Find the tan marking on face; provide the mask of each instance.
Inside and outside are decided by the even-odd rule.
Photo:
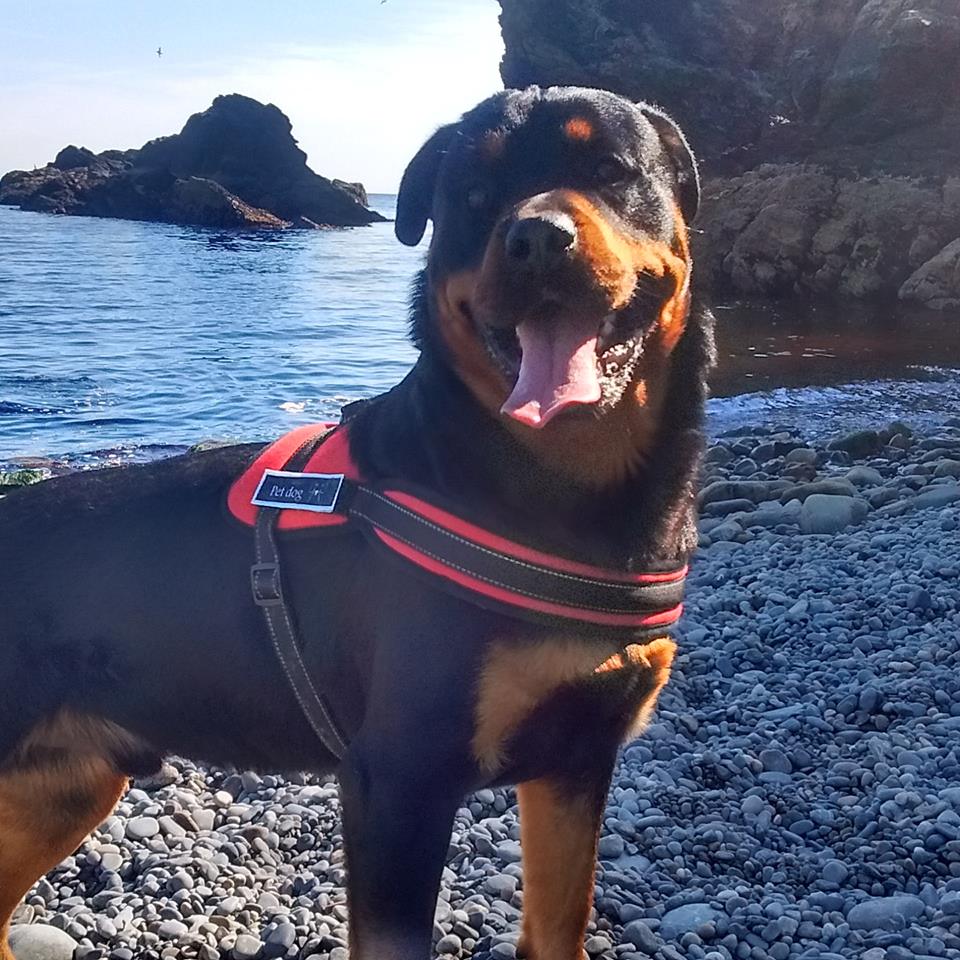
[[[436,302],[441,336],[451,355],[454,367],[460,377],[484,407],[492,412],[499,410],[510,389],[504,377],[490,357],[472,319],[464,310],[463,305],[472,305],[475,300],[479,270],[464,270],[447,277],[436,285]]]
[[[543,779],[520,784],[517,791],[519,801],[524,884],[522,955],[533,960],[582,960],[582,947],[592,905],[601,808],[587,796],[571,794],[570,789]]]
[[[594,136],[595,132],[593,123],[585,117],[572,117],[565,122],[564,127],[564,133],[567,138],[573,141],[582,142],[589,142]]]
[[[522,722],[538,706],[562,687],[593,675],[619,652],[615,641],[572,639],[555,639],[520,646],[508,643],[493,644],[482,670],[475,713],[476,721],[472,747],[477,763],[485,773],[492,775],[502,768],[506,760],[504,753],[507,744]],[[662,638],[645,645],[631,645],[626,650],[630,664],[650,671],[651,695],[646,698],[632,721],[633,728],[646,723],[660,689],[667,680],[676,646],[671,639]],[[621,662],[621,670],[627,663]]]
[[[62,714],[34,729],[0,773],[0,960],[12,956],[6,942],[9,920],[20,899],[39,878],[71,854],[94,828],[109,816],[127,786],[127,778],[116,771],[104,752],[121,741],[132,745],[134,738],[114,725],[87,717]]]
[[[578,229],[578,244],[598,284],[605,289],[610,297],[610,310],[620,310],[632,297],[643,274],[673,279],[673,290],[668,305],[688,284],[689,265],[684,238],[682,250],[676,251],[667,243],[647,238],[641,239],[626,236],[616,231],[594,204],[581,194],[574,191],[563,191],[564,198]]]
[[[685,328],[690,305],[690,290],[691,272],[688,230],[678,206],[674,208],[674,255],[686,266],[683,271],[671,271],[675,279],[674,292],[661,309],[658,325],[662,350],[668,353],[672,352],[682,335]]]

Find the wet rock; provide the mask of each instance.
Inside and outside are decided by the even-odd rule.
[[[489,878],[484,884],[484,889],[486,893],[498,900],[510,901],[517,889],[517,878],[506,874],[498,874]]]
[[[792,486],[784,490],[780,497],[781,503],[787,503],[792,500],[798,500],[804,503],[807,498],[815,494],[821,494],[837,496],[852,497],[856,495],[856,488],[850,480],[844,479],[827,479],[819,481]]]
[[[861,523],[870,509],[865,501],[850,497],[821,494],[815,494],[806,498],[800,516],[800,530],[806,534],[827,534],[839,532],[851,525]]]
[[[179,134],[151,140],[139,150],[93,154],[84,148],[66,147],[51,165],[32,171],[13,171],[0,178],[0,202],[40,212],[160,221],[224,228],[283,228],[302,217],[324,225],[362,225],[384,219],[360,202],[361,188],[357,185],[339,185],[312,172],[292,135],[290,121],[279,109],[236,94],[218,97],[206,111],[191,116]]]
[[[861,465],[850,468],[846,475],[846,480],[856,487],[864,487],[877,486],[883,482],[883,476],[879,471],[873,468]]]
[[[726,465],[735,459],[735,455],[731,452],[729,448],[721,444],[710,447],[706,452],[704,456],[704,462],[707,464]]]
[[[728,500],[716,501],[706,504],[702,512],[704,516],[713,517],[720,517],[740,511],[748,511],[753,509],[755,505],[753,501],[746,499],[737,499],[733,500]]]
[[[852,929],[869,931],[887,929],[901,929],[911,920],[921,915],[925,908],[924,902],[915,896],[901,895],[897,896],[872,898],[852,906],[847,913],[847,921]]]
[[[674,940],[716,919],[718,915],[716,910],[706,903],[694,903],[681,906],[667,912],[661,920],[659,931],[662,938],[666,940]]]
[[[615,859],[623,855],[625,847],[625,843],[622,837],[615,835],[608,835],[600,838],[598,849],[598,854],[601,859]]]
[[[788,774],[792,772],[793,768],[793,764],[782,750],[775,748],[771,748],[761,752],[759,758],[764,770],[770,772]]]
[[[939,461],[936,466],[934,472],[934,478],[960,478],[960,460],[949,459]]]
[[[928,307],[938,310],[948,310],[960,307],[960,239],[956,239],[947,245],[906,279],[900,288],[899,295],[902,300],[918,302]]]
[[[623,931],[621,942],[633,946],[646,955],[653,956],[659,948],[661,941],[644,921],[638,919],[626,924]]]
[[[840,861],[832,858],[825,863],[822,872],[823,880],[832,886],[838,886],[844,883],[849,875],[849,871],[845,864]]]
[[[790,450],[785,456],[785,462],[809,465],[814,465],[818,457],[817,451],[808,447],[800,447]]]
[[[222,228],[248,228],[252,227],[277,229],[289,227],[291,223],[278,217],[266,210],[248,204],[212,180],[197,176],[175,181],[171,189],[169,212],[173,222],[201,225]]]
[[[768,482],[764,481],[740,481],[724,480],[709,484],[700,494],[699,501],[702,506],[724,501],[746,500],[755,503],[770,499],[776,496],[789,484],[781,481]]]
[[[146,816],[133,819],[128,822],[126,826],[126,833],[128,837],[134,840],[145,840],[157,835],[160,831],[160,822],[155,818]]]
[[[869,456],[877,452],[881,447],[879,432],[871,430],[862,430],[853,432],[843,437],[835,439],[828,444],[828,449],[843,451],[856,458],[861,458]]]
[[[255,960],[260,956],[263,946],[261,940],[257,937],[247,934],[241,934],[237,938],[231,953],[232,960]]]
[[[9,941],[16,960],[72,960],[79,943],[64,931],[46,924],[15,924],[10,930]]]

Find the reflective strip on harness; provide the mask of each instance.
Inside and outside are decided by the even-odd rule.
[[[679,620],[686,567],[664,574],[635,574],[604,570],[544,554],[496,536],[452,516],[408,494],[392,490],[378,491],[362,487],[356,490],[349,508],[349,515],[369,522],[379,540],[393,551],[428,572],[493,601],[553,617],[615,627],[646,629],[669,626]],[[438,513],[457,522],[453,528],[437,521]],[[482,541],[497,541],[493,548]]]
[[[281,511],[276,527],[279,531],[349,524],[364,529],[375,542],[477,603],[543,621],[577,622],[634,632],[664,631],[680,619],[687,566],[661,571],[639,573],[607,569],[556,556],[507,539],[390,483],[364,484],[349,454],[348,427],[316,427],[296,430],[260,455],[230,491],[228,502],[232,513],[247,524],[255,524],[258,510],[250,501]],[[284,470],[293,452],[316,440],[319,444],[297,471]]]

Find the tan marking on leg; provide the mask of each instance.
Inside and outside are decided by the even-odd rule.
[[[13,910],[33,884],[80,846],[86,836],[111,813],[126,788],[127,780],[105,756],[107,745],[136,742],[129,734],[112,724],[92,718],[63,714],[38,726],[17,750],[11,762],[0,772],[0,960],[14,960],[6,939]]]
[[[582,946],[593,899],[596,854],[602,804],[588,797],[567,794],[564,786],[545,780],[523,783],[517,788],[520,810],[524,884],[522,951],[531,960],[581,960],[584,954]]]
[[[524,719],[542,702],[563,686],[605,670],[624,668],[629,663],[652,671],[650,695],[645,698],[632,724],[632,730],[638,732],[647,724],[660,690],[667,680],[676,646],[670,638],[660,638],[646,645],[630,644],[622,653],[612,641],[548,640],[532,645],[495,644],[485,662],[480,681],[476,712],[476,723],[472,746],[478,765],[486,774],[493,774],[503,766],[505,745]]]
[[[648,725],[660,693],[669,679],[673,660],[677,649],[676,643],[668,636],[656,639],[645,645],[630,644],[625,650],[630,662],[651,671],[651,689],[638,709],[626,739],[638,737]]]
[[[521,784],[518,788],[520,811],[524,885],[523,931],[517,951],[530,960],[580,960],[584,957],[583,942],[592,904],[598,840],[608,781],[602,775],[595,789],[580,793],[573,786],[545,778]],[[592,673],[603,673],[633,667],[643,669],[646,683],[643,699],[634,719],[634,733],[646,725],[661,689],[668,680],[676,646],[670,638],[662,637],[644,645],[630,644],[593,668]]]
[[[493,646],[482,671],[477,702],[475,732],[472,745],[475,758],[485,773],[492,774],[503,765],[503,748],[523,719],[540,703],[560,687],[591,674],[597,666],[617,648],[610,642],[589,642],[571,639],[546,641],[521,645],[498,643]]]

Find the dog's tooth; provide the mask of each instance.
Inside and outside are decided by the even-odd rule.
[[[600,337],[608,337],[613,335],[615,329],[616,313],[610,313],[603,318],[600,329]]]

